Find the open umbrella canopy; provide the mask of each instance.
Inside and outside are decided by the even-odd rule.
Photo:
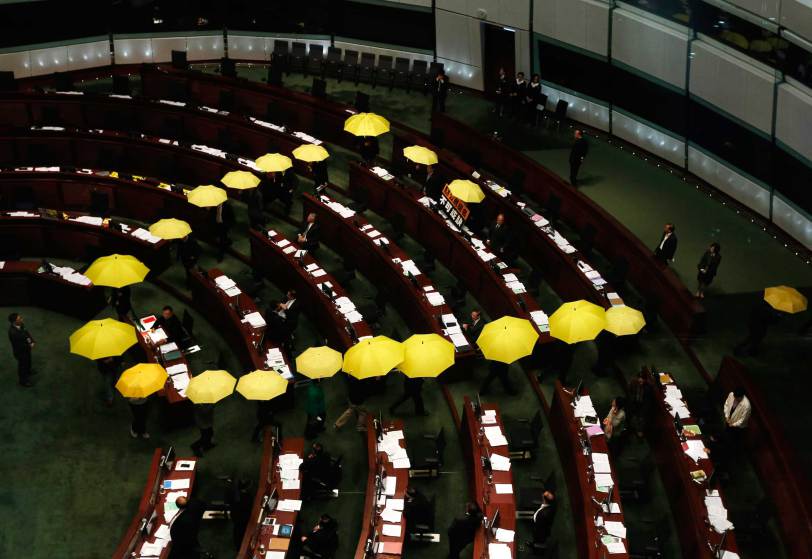
[[[173,218],[169,218],[160,220],[149,227],[149,232],[155,236],[165,240],[179,239],[184,238],[189,235],[192,231],[190,226],[187,222]]]
[[[413,335],[403,342],[404,352],[404,360],[396,367],[410,378],[427,377],[436,377],[455,363],[455,348],[452,343],[436,334],[431,334],[419,334]]]
[[[130,347],[137,343],[136,333],[133,326],[110,318],[99,320],[92,320],[71,334],[69,339],[70,345],[70,352],[94,360],[121,355]]]
[[[328,158],[329,154],[326,149],[321,146],[313,144],[304,144],[293,150],[292,154],[296,159],[307,162],[317,162],[322,161]]]
[[[345,122],[344,126],[344,130],[356,136],[362,137],[369,136],[378,136],[390,131],[390,124],[387,119],[374,113],[359,113],[349,117]]]
[[[113,254],[101,257],[94,261],[84,274],[96,285],[118,288],[133,284],[142,282],[150,270],[134,256]]]
[[[359,379],[382,376],[399,365],[404,359],[404,348],[402,344],[385,336],[377,336],[373,338],[362,340],[348,350],[344,356],[343,371]]]
[[[292,167],[293,163],[289,157],[278,153],[268,153],[255,160],[255,164],[262,172],[282,172]]]
[[[551,336],[571,344],[583,341],[592,340],[603,330],[606,324],[605,312],[603,308],[599,306],[584,300],[580,300],[572,302],[565,303],[551,315],[549,320]]]
[[[485,194],[477,184],[471,181],[464,179],[455,179],[449,184],[449,188],[453,196],[467,203],[479,203],[485,198]]]
[[[801,312],[807,309],[808,302],[806,297],[794,288],[787,286],[778,286],[766,288],[764,292],[764,300],[772,307],[776,310],[791,314]]]
[[[539,336],[538,332],[528,320],[509,316],[505,316],[485,325],[476,341],[486,359],[510,364],[519,359],[532,353]]]
[[[237,383],[236,390],[248,400],[270,400],[285,393],[288,386],[288,381],[277,372],[272,370],[256,370],[248,374],[241,376]]]
[[[126,398],[145,398],[163,388],[168,377],[166,370],[160,365],[156,363],[141,363],[133,366],[123,372],[115,386],[118,391]]]
[[[438,163],[438,158],[435,152],[422,146],[414,145],[415,146],[410,146],[403,149],[403,153],[405,158],[415,163],[423,165],[433,165]]]
[[[199,207],[215,207],[220,205],[226,201],[228,197],[227,192],[222,188],[212,185],[202,185],[195,188],[187,193],[187,201],[192,204]]]
[[[228,172],[221,180],[222,184],[232,189],[241,190],[256,188],[261,180],[252,173],[248,171],[239,170]]]
[[[189,400],[196,404],[213,404],[232,394],[236,384],[236,379],[226,371],[222,370],[207,370],[191,379],[186,390],[186,394]]]
[[[337,373],[342,367],[343,361],[343,357],[341,353],[326,346],[310,347],[300,354],[296,359],[296,368],[297,372],[311,379],[316,379],[330,377]]]
[[[643,314],[634,308],[623,305],[617,305],[605,311],[605,317],[606,321],[605,330],[618,336],[631,335],[637,334],[646,324]]]

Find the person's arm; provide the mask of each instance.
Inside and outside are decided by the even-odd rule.
[[[723,413],[726,423],[729,422],[730,416],[730,411],[732,407],[733,394],[731,392],[727,397],[723,407]]]

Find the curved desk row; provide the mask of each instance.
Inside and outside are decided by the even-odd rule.
[[[372,331],[337,280],[321,268],[313,256],[275,231],[261,232],[253,229],[248,232],[251,248],[251,266],[268,277],[274,278],[275,282],[295,288],[297,292],[297,299],[302,301],[305,315],[319,318],[318,322],[323,325],[331,325],[326,333],[331,345],[344,351],[360,340],[373,335]]]
[[[431,251],[448,269],[452,270],[493,319],[508,315],[525,318],[531,321],[540,333],[539,343],[545,343],[551,341],[547,326],[547,318],[534,298],[526,293],[517,294],[508,284],[505,275],[512,271],[487,249],[477,249],[467,237],[454,227],[435,210],[425,206],[418,194],[393,178],[384,179],[362,166],[351,163],[350,172],[350,193],[363,199],[370,209],[390,220],[401,219],[406,232],[418,242]]]
[[[136,513],[113,555],[113,559],[130,559],[134,556],[155,556],[161,559],[168,559],[171,549],[171,541],[169,533],[169,526],[176,513],[175,499],[181,496],[190,496],[194,486],[196,467],[196,459],[192,458],[176,459],[171,447],[166,453],[158,447],[154,452],[147,481]]]
[[[294,558],[288,550],[298,547],[290,544],[296,535],[298,510],[282,510],[294,507],[279,506],[279,501],[301,501],[301,475],[298,470],[304,455],[304,439],[298,438],[282,439],[281,444],[267,433],[264,443],[257,490],[237,559],[252,559],[260,557],[260,548],[270,551],[280,551],[285,553],[286,557]]]
[[[474,342],[467,339],[453,311],[440,294],[436,291],[430,278],[419,270],[407,254],[390,239],[381,234],[363,216],[322,194],[317,198],[305,192],[303,196],[304,213],[315,213],[322,229],[324,242],[341,255],[350,259],[370,281],[379,286],[385,286],[388,298],[401,314],[413,333],[436,333],[455,344],[458,360],[475,354]]]
[[[651,248],[646,246],[620,222],[592,200],[546,168],[522,153],[444,114],[434,113],[432,120],[432,137],[444,147],[482,162],[482,166],[504,176],[514,177],[526,194],[539,203],[547,202],[552,194],[560,200],[560,215],[570,226],[580,231],[590,227],[595,230],[594,242],[597,249],[611,262],[626,262],[630,280],[679,337],[687,338],[703,326],[704,309],[673,271],[654,258]]]
[[[683,557],[712,559],[718,556],[717,549],[736,553],[738,549],[733,527],[727,532],[717,532],[709,523],[708,493],[713,493],[712,506],[724,506],[724,496],[713,478],[714,464],[703,449],[707,446],[696,420],[692,418],[672,375],[647,371],[648,381],[654,384],[655,408],[652,418],[652,424],[648,430],[649,438],[667,493],[680,496],[669,500],[677,523]],[[675,415],[679,415],[681,433],[676,430]]]
[[[54,273],[40,272],[40,262],[26,261],[0,261],[0,306],[35,306],[77,317],[83,320],[88,320],[96,316],[107,304],[103,288],[92,285],[83,285],[70,281]]]
[[[579,559],[596,559],[607,556],[624,558],[629,556],[623,512],[620,503],[620,494],[606,439],[600,426],[600,416],[591,416],[589,423],[597,427],[584,427],[583,410],[592,406],[586,389],[577,402],[573,395],[557,381],[550,411],[550,424],[565,474],[576,530],[578,553]]]

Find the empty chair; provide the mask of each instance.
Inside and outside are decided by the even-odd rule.
[[[393,230],[392,238],[396,241],[400,240],[404,235],[405,231],[405,219],[403,215],[399,214],[394,214],[390,220],[390,224]]]
[[[631,470],[628,475],[621,476],[619,484],[620,497],[623,502],[645,503],[650,501],[651,495],[650,482],[655,466],[650,457],[646,457],[641,463],[632,465]]]
[[[444,428],[441,428],[439,432],[435,435],[426,434],[416,439],[408,439],[407,446],[412,454],[410,473],[410,477],[438,477],[443,461],[443,454],[446,443],[445,441]]]
[[[426,60],[415,60],[413,63],[411,77],[411,85],[421,91],[425,94],[427,92],[428,64]]]
[[[540,557],[543,559],[559,559],[558,547],[558,543],[551,538],[550,540],[543,544],[534,542],[530,542],[529,545],[530,551],[533,557]]]
[[[109,214],[110,206],[108,193],[103,191],[93,190],[90,195],[90,214],[96,216],[105,217]]]
[[[545,217],[549,220],[551,224],[555,224],[558,220],[560,216],[561,206],[561,198],[551,193],[548,198],[545,210],[546,213]]]
[[[59,108],[55,106],[49,106],[47,105],[42,107],[40,121],[40,125],[58,125],[62,124],[61,119],[59,112]]]
[[[375,86],[377,73],[375,66],[375,56],[373,53],[363,52],[361,56],[359,67],[356,76],[356,84],[360,81],[365,81],[374,84]]]
[[[664,548],[666,543],[670,537],[670,525],[668,517],[665,516],[658,519],[649,519],[643,518],[640,524],[636,523],[640,528],[630,526],[628,542],[629,546],[628,552],[631,559],[658,559],[664,556],[665,549]],[[738,525],[736,525],[736,532],[738,540]]]
[[[516,420],[506,419],[505,426],[507,432],[508,446],[510,457],[516,459],[528,459],[532,456],[532,452],[537,448],[539,435],[543,426],[541,415],[541,410],[538,410],[531,419],[522,419]]]
[[[530,273],[526,282],[526,287],[529,293],[535,297],[539,295],[539,286],[543,278],[543,272],[536,267],[532,267]]]
[[[592,251],[595,239],[597,235],[597,229],[591,223],[587,223],[581,232],[580,239],[577,244],[577,248],[585,255],[590,255]]]
[[[569,103],[563,99],[559,99],[556,105],[555,111],[553,117],[556,122],[556,126],[560,129],[561,124],[566,120]]]
[[[293,41],[291,52],[288,58],[289,62],[287,70],[288,74],[295,70],[300,70],[304,73],[306,72],[307,56],[307,45],[302,42]]]
[[[531,476],[530,479],[538,484],[530,486],[518,486],[516,489],[516,514],[517,518],[531,519],[536,510],[541,506],[542,500],[542,495],[544,491],[551,490],[554,494],[556,490],[555,477],[554,472],[550,472],[546,479],[536,476]]]
[[[190,336],[194,336],[194,319],[188,309],[184,309],[182,316],[182,326],[185,332]]]
[[[390,89],[394,86],[395,72],[394,73],[393,59],[391,56],[383,55],[378,56],[378,62],[376,71],[377,75],[376,83],[378,82],[389,85]]]
[[[535,125],[538,126],[542,121],[545,116],[546,106],[548,98],[546,94],[541,93],[535,108]]]
[[[394,80],[396,85],[404,87],[408,91],[411,87],[411,79],[412,75],[410,70],[411,62],[408,58],[398,57],[395,59],[394,72]]]
[[[277,66],[283,70],[287,70],[289,62],[289,43],[285,40],[278,39],[274,41],[274,47],[272,53],[272,64]]]
[[[131,93],[130,86],[129,76],[123,75],[113,75],[113,90],[114,94],[123,95],[128,95]]]
[[[407,519],[407,528],[412,541],[439,541],[439,538],[435,540],[436,512],[436,496],[432,495],[427,504],[419,510],[414,512],[415,516]]]
[[[341,74],[343,73],[342,54],[342,49],[330,46],[327,51],[327,56],[324,65],[324,75],[338,78],[341,82]]]
[[[322,75],[324,68],[324,47],[321,45],[311,44],[307,58],[307,72],[313,75]]]
[[[341,64],[341,71],[338,77],[339,81],[343,80],[344,77],[351,79],[357,83],[357,80],[359,68],[359,52],[352,50],[345,50],[343,61]]]

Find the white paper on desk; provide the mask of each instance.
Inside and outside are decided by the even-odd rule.
[[[606,543],[607,551],[611,554],[622,554],[626,553],[626,549],[625,545],[623,541],[618,541],[614,542]]]
[[[488,543],[488,555],[489,559],[512,559],[512,554],[509,545],[502,543]]]
[[[611,473],[611,465],[607,462],[593,462],[594,469],[594,473],[609,474]]]
[[[225,275],[221,275],[214,280],[216,285],[222,289],[225,290],[236,285],[235,281],[229,277]]]
[[[592,460],[595,465],[599,463],[604,464],[609,464],[609,455],[606,453],[592,453]]]
[[[300,489],[300,479],[282,479],[282,490],[296,490]]]
[[[387,498],[386,503],[384,508],[390,508],[393,510],[404,511],[404,499]]]
[[[168,489],[174,490],[185,489],[189,489],[190,485],[190,478],[182,478],[178,479],[167,480],[170,484]]]
[[[374,239],[379,236],[380,236],[380,232],[375,229],[373,229],[365,234],[371,238]]]
[[[155,330],[148,333],[148,338],[149,336],[150,341],[154,346],[160,344],[168,339],[166,333],[161,327]]]
[[[351,323],[357,323],[363,321],[363,317],[360,313],[356,311],[352,311],[352,312],[345,314],[345,318]]]
[[[502,484],[499,483],[495,484],[495,489],[497,494],[513,494],[513,488],[512,484]]]
[[[445,300],[442,295],[435,291],[426,292],[426,297],[429,302],[432,306],[440,306],[444,304]]]
[[[495,536],[498,542],[509,543],[513,542],[515,537],[515,531],[501,528],[497,528]]]
[[[165,524],[161,524],[155,532],[155,537],[161,539],[170,540],[171,538],[169,525]]]
[[[384,523],[382,529],[382,535],[386,536],[391,537],[399,538],[401,534],[401,524],[388,524]]]
[[[499,454],[494,453],[490,455],[490,460],[491,466],[494,471],[508,471],[511,469],[511,465],[510,458]]]
[[[277,510],[291,512],[300,511],[302,504],[302,500],[287,499],[283,499],[278,502],[277,506]]]
[[[694,439],[690,439],[686,441],[687,448],[684,452],[696,462],[697,462],[701,459],[707,459],[708,456],[705,450],[704,443],[701,439],[698,440]]]
[[[228,289],[224,290],[225,294],[230,297],[235,297],[242,293],[240,289],[235,286]]]
[[[253,328],[260,328],[266,326],[266,322],[260,313],[255,311],[244,316],[244,320]]]
[[[139,554],[140,557],[159,557],[164,547],[163,545],[159,545],[156,543],[150,543],[144,542],[141,547]]]
[[[319,268],[318,264],[314,263],[310,263],[304,268],[306,272],[311,272]]]
[[[499,426],[492,426],[490,427],[485,427],[484,429],[486,438],[491,447],[506,446],[507,444],[507,440],[503,434]]]
[[[508,273],[503,275],[504,281],[509,284],[511,282],[515,282],[519,281],[516,275],[512,273]]]
[[[175,470],[180,471],[189,471],[194,470],[196,463],[194,460],[178,460],[175,465]]]
[[[395,523],[400,523],[402,516],[402,511],[385,508],[381,513],[381,518],[384,522]]]
[[[312,272],[312,276],[315,278],[321,277],[327,274],[326,273],[323,269],[318,269]]]
[[[604,526],[607,532],[612,535],[625,539],[626,537],[626,529],[625,525],[621,522],[615,521],[605,521]]]
[[[286,553],[282,551],[266,551],[265,559],[286,559]]]
[[[386,476],[384,484],[384,496],[394,496],[396,492],[397,488],[397,478],[394,476]]]
[[[289,254],[297,250],[296,249],[293,245],[292,245],[290,245],[282,249],[284,254]]]
[[[410,461],[408,457],[406,458],[400,458],[393,460],[392,464],[395,469],[406,469],[410,468]]]
[[[596,473],[595,476],[595,483],[596,489],[612,487],[614,484],[613,478],[610,474]]]

